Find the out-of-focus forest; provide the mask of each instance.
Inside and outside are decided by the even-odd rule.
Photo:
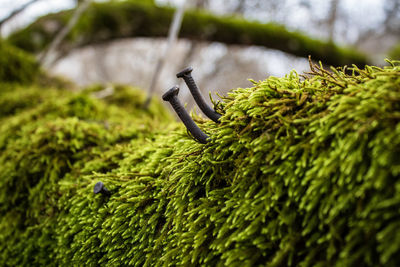
[[[203,91],[224,93],[233,88],[249,86],[248,78],[259,80],[271,75],[282,76],[295,68],[300,73],[308,69],[307,55],[327,65],[375,64],[382,65],[385,58],[398,58],[400,48],[400,2],[396,0],[369,1],[341,0],[320,1],[312,0],[213,0],[98,1],[1,0],[0,11],[2,36],[18,46],[36,54],[46,68],[52,73],[68,77],[80,85],[118,83],[130,84],[148,90],[160,93],[176,82],[175,73],[188,65],[194,66],[194,75]],[[191,105],[190,98],[182,92],[185,101]],[[175,17],[175,29],[171,28]]]

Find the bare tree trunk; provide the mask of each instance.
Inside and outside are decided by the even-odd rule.
[[[375,38],[383,38],[388,35],[392,34],[393,35],[400,35],[400,29],[397,24],[399,24],[398,19],[400,16],[400,2],[397,0],[385,0],[385,18],[381,26],[377,29],[375,28],[369,29],[361,33],[357,39],[354,44],[356,46],[360,46],[364,42],[373,36]]]
[[[330,41],[333,42],[334,38],[336,21],[337,19],[338,8],[340,3],[340,0],[331,0],[330,15],[329,13],[328,22],[328,36]]]
[[[385,16],[384,25],[385,31],[395,34],[400,34],[400,30],[398,26],[399,25],[400,11],[400,2],[397,0],[386,0],[385,3],[386,8],[385,9]]]
[[[209,4],[209,0],[195,0],[195,7],[198,8],[202,9],[206,9]]]
[[[56,57],[57,58],[55,54],[58,47],[71,30],[76,24],[81,16],[84,12],[89,6],[91,0],[84,0],[83,2],[79,4],[68,23],[56,36],[51,43],[48,49],[42,53],[39,57],[39,62],[43,65],[48,67],[52,65],[55,61]]]
[[[177,40],[179,31],[181,26],[185,8],[186,4],[186,0],[184,0],[180,7],[176,9],[169,31],[168,36],[167,44],[162,55],[159,59],[155,67],[155,70],[151,82],[148,92],[146,100],[144,106],[146,109],[150,105],[153,94],[157,85],[158,79],[160,75],[166,60],[171,49],[173,45]]]
[[[189,48],[186,52],[182,62],[181,61],[179,70],[183,69],[189,66],[197,52],[199,46],[199,42],[197,41],[191,40],[190,43]],[[195,0],[194,3],[194,7],[197,9],[204,9],[208,6],[209,2],[208,0]],[[180,87],[184,82],[181,78],[180,81]]]
[[[182,69],[188,66],[192,60],[195,53],[197,49],[198,45],[198,41],[193,41],[193,39],[190,43],[189,49],[187,51],[183,61],[181,64],[181,69]],[[208,0],[195,0],[194,5],[195,8],[200,9],[205,9],[208,4]]]
[[[32,4],[40,0],[32,0],[23,5],[19,8],[15,10],[5,18],[4,19],[0,21],[0,30],[4,23],[5,23],[14,17],[22,12],[28,7]]]
[[[239,0],[239,2],[236,7],[235,6],[234,13],[236,13],[242,15],[243,15],[243,14],[245,10],[245,0]]]

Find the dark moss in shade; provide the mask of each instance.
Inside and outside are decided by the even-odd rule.
[[[17,83],[30,83],[34,81],[39,72],[39,66],[33,56],[27,53],[22,50],[15,47],[0,39],[0,82]]]

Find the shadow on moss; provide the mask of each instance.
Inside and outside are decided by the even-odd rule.
[[[1,40],[0,41],[0,82],[6,82],[29,83],[33,82],[39,72],[39,65],[36,61],[31,55],[27,53],[22,50],[12,46]]]

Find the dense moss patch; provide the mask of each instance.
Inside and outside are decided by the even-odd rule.
[[[347,64],[365,65],[368,60],[365,55],[350,48],[339,47],[335,44],[310,38],[302,33],[289,31],[283,26],[272,23],[266,24],[248,21],[240,17],[222,17],[213,15],[202,11],[190,10],[185,13],[179,37],[197,40],[222,42],[228,44],[251,45],[257,45],[280,50],[297,56],[306,57],[310,55],[315,59],[331,65],[340,66]],[[149,37],[163,37],[167,36],[169,26],[175,11],[171,8],[158,6],[146,1],[130,0],[126,1],[113,1],[106,3],[93,3],[86,13],[79,21],[77,25],[71,32],[61,49],[64,53],[74,47],[108,41],[112,39],[142,36]],[[8,39],[14,44],[28,51],[36,53],[44,50],[62,26],[66,24],[72,11],[65,11],[40,18],[28,27],[11,35]]]
[[[121,146],[137,139],[151,138],[154,127],[171,122],[171,118],[156,99],[146,112],[135,112],[131,109],[125,110],[116,107],[113,99],[95,100],[86,92],[78,94],[60,90],[40,88],[34,85],[27,87],[20,87],[8,84],[0,84],[1,98],[3,102],[0,114],[0,189],[0,225],[1,231],[0,238],[1,262],[8,265],[55,264],[54,246],[57,242],[54,232],[59,211],[58,203],[61,193],[58,182],[74,172],[79,176],[86,162],[90,162],[90,171],[105,171],[114,167],[113,163],[106,162],[96,169],[96,158],[111,160],[106,156],[110,147]],[[130,93],[127,88],[117,86],[114,93],[121,98],[125,91],[125,100],[130,99],[133,104],[145,98],[142,92]]]
[[[9,82],[28,83],[33,82],[39,72],[39,66],[36,61],[31,55],[27,53],[22,50],[8,44],[0,39],[0,82]]]
[[[135,110],[117,93],[108,99],[96,100],[84,93],[78,95],[65,92],[55,92],[46,99],[39,95],[35,106],[15,103],[2,112],[0,132],[0,261],[2,265],[141,265],[274,266],[399,266],[400,260],[399,210],[400,206],[400,62],[395,62],[385,68],[369,67],[362,69],[328,71],[313,65],[310,75],[303,79],[294,72],[283,78],[271,77],[264,81],[254,82],[254,87],[234,90],[216,104],[216,109],[223,115],[219,124],[194,116],[200,127],[210,135],[212,141],[205,145],[196,143],[187,133],[182,125],[165,118],[163,108],[142,112],[139,106]],[[93,194],[93,185],[101,180],[112,193],[110,197]],[[30,95],[33,99],[35,88],[29,88]],[[15,90],[9,93],[19,95],[23,91]],[[130,98],[134,107],[135,98]]]

